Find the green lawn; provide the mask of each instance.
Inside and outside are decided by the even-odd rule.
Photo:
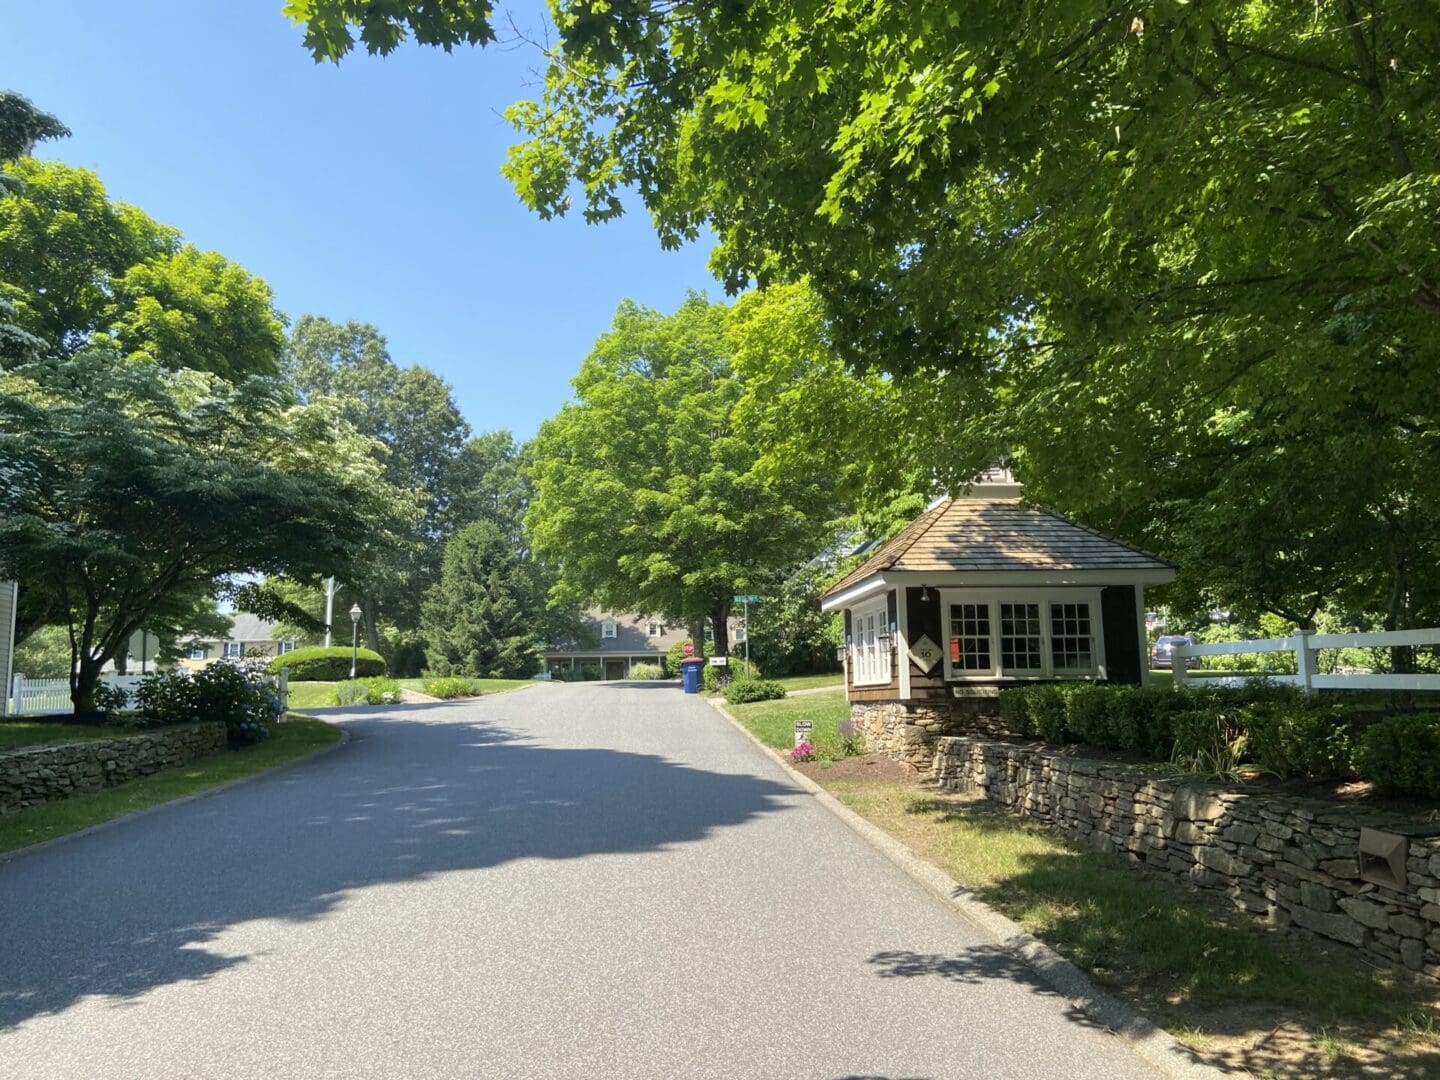
[[[302,709],[332,706],[337,704],[337,689],[341,683],[330,681],[306,681],[300,682],[292,681],[288,684],[289,702],[290,709]]]
[[[308,681],[289,683],[289,705],[291,709],[309,709],[335,706],[337,702],[337,692],[340,682]],[[493,693],[511,690],[532,684],[533,680],[525,679],[468,679],[474,693],[468,696],[482,696]],[[397,680],[402,689],[424,693],[425,678],[409,678]]]
[[[6,719],[0,722],[0,752],[35,746],[52,745],[61,743],[120,737],[130,732],[118,726],[70,724]]]
[[[743,725],[767,745],[777,748],[789,748],[794,746],[794,721],[799,720],[813,721],[812,742],[822,749],[837,746],[837,725],[849,716],[849,708],[842,689],[833,692],[726,707]]]
[[[813,675],[794,675],[778,677],[774,680],[790,691],[823,687],[833,687],[843,689],[844,683],[844,677],[843,673],[836,673]]]
[[[272,727],[272,736],[259,745],[235,751],[227,751],[90,795],[82,795],[0,817],[0,853],[97,824],[123,814],[168,801],[229,781],[260,772],[311,752],[340,739],[340,728],[311,717],[292,717]]]
[[[1386,971],[1363,966],[1330,950],[1285,940],[1131,870],[1120,857],[1077,847],[1039,825],[1008,815],[986,802],[949,798],[908,784],[835,781],[824,784],[841,801],[898,838],[1086,970],[1102,985],[1133,1001],[1192,1046],[1219,1055],[1224,1063],[1278,1076],[1349,1075],[1375,1054],[1394,1076],[1440,1075],[1440,1047],[1434,994]],[[1280,1021],[1294,1026],[1288,1040],[1266,1042],[1265,1037]]]

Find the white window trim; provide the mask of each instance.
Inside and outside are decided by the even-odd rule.
[[[606,620],[602,622],[601,633],[602,639],[613,639],[618,637],[618,628],[617,623],[613,620]]]
[[[208,649],[202,645],[192,645],[188,648],[187,655],[187,659],[194,661],[202,660],[208,658]]]
[[[877,599],[851,609],[851,631],[850,662],[853,686],[873,686],[890,684],[893,676],[893,658],[890,646],[891,637],[888,619],[888,597],[882,595]],[[866,622],[874,618],[875,641],[866,641]],[[882,634],[887,640],[880,641]]]
[[[1018,682],[1062,679],[1083,681],[1107,678],[1107,665],[1104,647],[1104,630],[1100,588],[1047,588],[940,589],[941,626],[944,681],[950,682],[992,681],[1002,679]],[[1042,669],[1038,672],[1006,674],[1001,666],[999,606],[1001,602],[1038,603],[1041,608],[1041,649]],[[1092,651],[1093,667],[1087,670],[1054,671],[1051,646],[1052,630],[1050,607],[1052,603],[1089,603],[1093,645]],[[989,607],[991,669],[987,671],[957,671],[952,664],[950,649],[950,607],[956,603],[986,603]]]
[[[663,636],[664,628],[663,624],[652,620],[647,623],[647,637],[653,638]]]
[[[243,643],[239,642],[224,642],[222,649],[222,658],[227,659],[238,659],[243,658]]]

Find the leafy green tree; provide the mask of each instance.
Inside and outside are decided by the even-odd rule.
[[[70,354],[92,343],[112,345],[128,354],[145,357],[169,369],[195,368],[235,379],[250,374],[275,374],[284,343],[283,329],[268,285],[216,253],[200,251],[182,242],[179,232],[154,221],[137,208],[110,200],[95,173],[56,162],[23,159],[13,166],[13,176],[24,184],[21,193],[0,201],[0,295],[14,304],[18,324],[56,350]]]
[[[57,619],[68,624],[73,655],[72,697],[78,712],[92,709],[99,672],[136,633],[178,598],[221,590],[234,575],[343,573],[357,562],[378,558],[410,521],[414,505],[383,480],[369,445],[326,404],[295,405],[290,390],[278,381],[255,377],[238,384],[194,370],[170,373],[152,363],[126,359],[106,350],[89,350],[0,373],[0,572],[50,596]]]
[[[767,570],[792,563],[797,551],[814,550],[838,509],[835,476],[802,460],[783,470],[765,470],[755,446],[736,429],[733,413],[746,388],[733,370],[726,326],[729,309],[692,294],[676,313],[667,316],[627,301],[619,308],[611,330],[599,339],[574,381],[576,399],[543,425],[533,447],[536,496],[527,520],[538,549],[561,568],[562,594],[613,609],[657,614],[692,627],[692,636],[701,641],[698,625],[708,616],[714,623],[716,651],[728,651],[726,623],[732,594],[753,587]]]
[[[767,676],[791,673],[838,671],[835,650],[843,642],[843,622],[838,613],[820,611],[820,599],[835,576],[823,559],[815,559],[773,575],[770,581],[760,586],[762,602],[751,606],[747,633],[751,658]]]
[[[432,670],[485,677],[525,677],[538,670],[541,633],[545,624],[545,591],[532,562],[521,555],[511,538],[495,522],[480,519],[461,528],[446,544],[441,578],[428,593],[423,610],[423,625]]]
[[[372,326],[351,321],[343,324],[309,314],[295,321],[286,366],[303,397],[312,401],[329,400],[347,422],[376,442],[376,457],[389,484],[417,493],[423,511],[403,544],[392,551],[388,560],[372,565],[366,578],[346,581],[355,589],[364,614],[364,632],[370,648],[380,649],[380,615],[402,629],[413,629],[419,622],[421,597],[438,577],[458,461],[469,430],[445,381],[423,366],[400,367],[391,358],[385,338]]]
[[[0,91],[0,166],[6,165],[30,154],[36,142],[69,136],[70,132],[57,118],[36,108],[27,98],[13,91]],[[0,198],[23,190],[24,182],[0,168]]]
[[[800,0],[597,4],[568,0],[556,6],[557,33],[542,98],[511,113],[526,138],[507,167],[524,200],[546,217],[567,212],[577,198],[588,220],[607,220],[638,198],[668,245],[712,231],[719,241],[712,262],[729,287],[809,279],[821,303],[830,344],[850,367],[895,378],[902,419],[938,416],[927,460],[945,488],[1007,451],[1035,498],[1124,536],[1201,561],[1197,589],[1243,581],[1245,603],[1304,614],[1318,597],[1352,590],[1397,626],[1419,617],[1437,588],[1428,513],[1440,460],[1440,249],[1432,241],[1440,194],[1440,11],[1425,3],[1299,5],[1268,0],[1120,7],[1098,3],[837,4]],[[1344,446],[1365,452],[1340,498],[1324,498],[1305,468],[1293,483],[1277,464],[1285,447],[1314,447],[1323,462]],[[490,12],[442,3],[426,28],[442,45],[486,38]],[[1224,481],[1232,470],[1269,485],[1301,515],[1293,535],[1280,536],[1251,497]],[[1243,565],[1222,558],[1225,535],[1286,543],[1285,583],[1264,572],[1262,548]],[[402,27],[420,6],[402,2],[385,15]],[[863,455],[889,464],[871,437]]]
[[[527,546],[524,528],[524,516],[533,495],[528,459],[528,448],[517,445],[512,434],[506,430],[497,430],[476,435],[464,444],[451,472],[451,490],[448,514],[452,529],[474,520],[489,520],[496,524],[519,545]]]

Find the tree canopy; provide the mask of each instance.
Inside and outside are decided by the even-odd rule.
[[[365,617],[366,636],[371,648],[379,648],[379,614],[410,629],[419,622],[421,597],[438,576],[459,455],[470,430],[455,404],[448,383],[422,366],[401,367],[391,358],[385,337],[372,325],[351,321],[343,324],[308,314],[295,321],[285,364],[303,398],[310,401],[325,401],[356,430],[373,439],[374,456],[389,483],[415,493],[423,511],[400,546],[391,549],[386,560],[369,566],[367,577],[345,582],[356,589]]]
[[[534,562],[517,549],[514,538],[493,521],[480,519],[463,526],[445,545],[442,574],[425,599],[422,621],[431,668],[441,673],[503,678],[526,677],[538,670],[540,646],[547,627],[545,612],[545,585]]]
[[[235,378],[276,373],[285,338],[269,285],[216,252],[204,252],[184,243],[178,231],[158,223],[137,208],[111,200],[95,173],[63,164],[26,158],[10,168],[23,189],[0,202],[0,297],[13,302],[17,324],[61,353],[73,353],[91,344],[107,345],[173,370],[188,368]]]
[[[694,294],[670,316],[627,301],[618,310],[611,330],[599,339],[573,382],[576,399],[543,425],[534,445],[535,500],[527,518],[537,547],[558,565],[563,586],[575,597],[615,610],[655,614],[693,626],[708,616],[715,626],[717,651],[726,649],[725,630],[731,595],[755,585],[765,568],[792,563],[795,554],[820,542],[838,509],[833,473],[800,460],[777,472],[763,469],[757,448],[736,429],[733,413],[745,387],[733,369],[726,325],[730,309]]]
[[[213,595],[238,574],[288,573],[303,576],[339,571],[377,556],[407,525],[413,508],[403,494],[384,482],[366,441],[325,404],[297,405],[283,383],[254,376],[236,385],[209,373],[173,372],[105,350],[86,350],[67,358],[49,358],[0,374],[0,574],[54,600],[51,622],[68,622],[77,663],[73,697],[78,711],[89,710],[100,670],[152,616],[172,615],[177,596]]]

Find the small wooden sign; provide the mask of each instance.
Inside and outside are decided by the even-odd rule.
[[[908,651],[909,659],[924,673],[929,674],[942,659],[941,649],[925,634],[920,639],[912,644]]]

